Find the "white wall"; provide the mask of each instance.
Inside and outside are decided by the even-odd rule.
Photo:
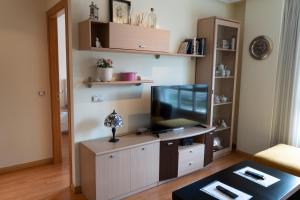
[[[284,0],[248,0],[246,4],[245,29],[244,38],[243,63],[242,68],[240,99],[239,117],[237,141],[237,148],[242,151],[249,153],[254,153],[268,148],[270,139],[273,104],[274,104],[275,86],[279,48],[281,27],[283,12]],[[274,48],[272,53],[268,59],[261,61],[254,60],[250,57],[248,49],[250,43],[255,37],[261,35],[268,35],[273,41]]]
[[[195,61],[188,58],[162,56],[159,60],[155,59],[154,56],[124,54],[102,53],[96,52],[78,51],[78,22],[88,19],[89,13],[89,7],[90,1],[72,0],[73,36],[74,105],[74,112],[75,143],[85,140],[103,137],[111,135],[111,131],[103,125],[105,117],[115,109],[124,119],[124,128],[118,129],[118,133],[125,133],[134,130],[139,127],[148,126],[150,109],[150,85],[146,85],[139,87],[132,86],[116,87],[95,87],[90,89],[85,87],[82,83],[88,77],[95,75],[95,64],[98,58],[111,58],[114,63],[114,72],[130,71],[134,71],[143,76],[154,80],[156,85],[173,84],[181,84],[194,83],[195,65]],[[170,30],[171,34],[170,43],[170,51],[175,52],[180,42],[187,37],[194,37],[196,33],[197,19],[202,17],[213,16],[215,15],[229,18],[233,16],[233,6],[229,4],[225,4],[215,0],[191,0],[187,1],[177,0],[140,0],[138,1],[132,1],[134,12],[148,10],[152,7],[154,8],[158,17],[158,23],[161,28]],[[100,7],[100,21],[108,21],[109,12],[107,0],[94,0]],[[78,149],[76,144],[75,173],[75,185],[79,185]],[[101,103],[92,103],[90,97],[94,95],[102,95],[106,101]]]
[[[0,2],[0,87],[1,98],[0,103],[0,168],[44,159],[52,157],[52,141],[51,128],[50,107],[49,84],[47,40],[47,32],[45,8],[45,2],[38,0],[29,0],[25,1],[13,0]],[[46,96],[38,96],[38,91],[46,91]]]
[[[66,108],[67,104],[67,72],[66,53],[66,41],[65,18],[65,14],[62,14],[57,17],[58,46],[58,50],[59,70],[59,75],[60,99],[60,104],[61,108]]]

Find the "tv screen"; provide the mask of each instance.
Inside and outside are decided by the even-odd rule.
[[[155,133],[163,132],[174,129],[185,127],[198,126],[207,123],[208,97],[208,86],[204,84],[197,84],[193,85],[166,86],[153,86],[151,89],[151,131]]]

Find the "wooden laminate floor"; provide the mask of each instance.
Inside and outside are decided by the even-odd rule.
[[[64,162],[63,164],[57,165],[50,165],[33,168],[12,173],[5,174],[0,176],[0,200],[45,200],[43,199],[52,200],[86,200],[82,194],[76,195],[71,193],[69,187],[69,171],[68,162]],[[173,191],[183,186],[210,175],[218,171],[228,167],[243,160],[247,159],[247,156],[239,153],[233,153],[225,157],[215,161],[205,168],[199,171],[151,189],[129,197],[125,200],[170,200],[172,192]]]

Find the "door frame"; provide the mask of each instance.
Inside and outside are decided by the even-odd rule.
[[[53,158],[53,163],[57,164],[62,162],[62,151],[60,123],[60,113],[59,90],[59,73],[58,54],[57,21],[57,17],[63,10],[65,13],[66,41],[66,54],[67,88],[68,96],[67,94],[68,110],[68,116],[69,142],[68,140],[69,148],[69,157],[70,185],[71,189],[74,189],[73,184],[72,174],[73,169],[72,165],[73,165],[72,159],[73,153],[73,144],[72,140],[73,136],[73,105],[72,74],[72,43],[71,45],[72,37],[72,32],[70,10],[70,0],[62,0],[47,11],[48,50],[49,74],[50,89],[51,103],[52,136]]]

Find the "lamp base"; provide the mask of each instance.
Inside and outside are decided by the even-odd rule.
[[[120,140],[116,138],[112,138],[108,141],[114,143],[115,143],[119,141]]]

